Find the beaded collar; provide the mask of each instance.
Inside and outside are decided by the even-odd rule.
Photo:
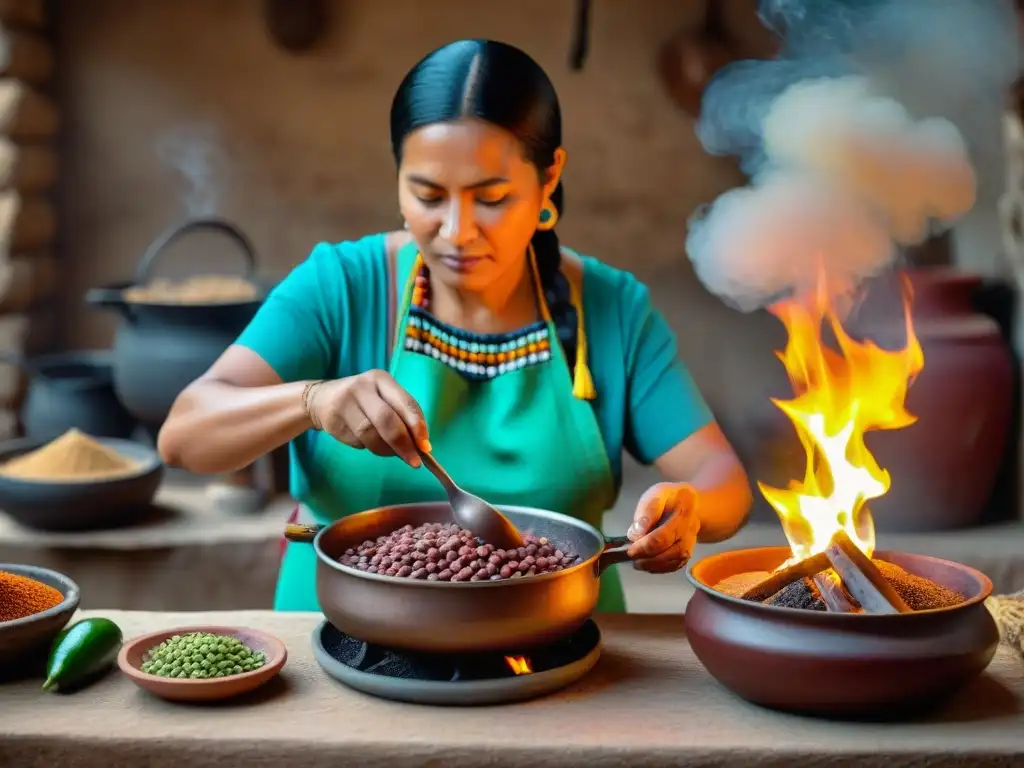
[[[429,311],[429,277],[425,266],[421,265],[415,279],[404,343],[406,350],[431,356],[473,380],[492,379],[507,372],[547,362],[551,357],[551,343],[549,326],[543,319],[515,331],[499,334],[480,334],[453,327],[436,319]]]
[[[532,246],[529,252],[530,264],[540,300],[542,319],[516,331],[503,334],[479,334],[454,327],[440,321],[429,312],[429,272],[418,253],[405,293],[409,307],[403,346],[408,351],[433,357],[471,380],[489,380],[508,372],[548,362],[552,355],[552,327],[551,316],[540,289],[540,279]],[[591,401],[596,395],[587,360],[587,342],[583,323],[582,302],[578,289],[570,282],[573,305],[576,310],[578,339],[575,362],[572,368],[574,397]]]

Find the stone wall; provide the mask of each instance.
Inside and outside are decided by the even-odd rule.
[[[738,316],[704,293],[695,280],[683,250],[686,220],[696,206],[741,180],[732,162],[706,157],[695,137],[691,120],[671,103],[657,76],[657,46],[680,27],[699,25],[703,4],[656,0],[634,3],[600,0],[593,3],[591,53],[582,73],[568,71],[573,3],[536,0],[502,4],[455,0],[433,3],[405,0],[336,2],[328,37],[315,52],[295,57],[276,48],[266,36],[259,4],[248,0],[94,0],[63,4],[60,22],[61,102],[66,118],[60,211],[66,267],[62,275],[63,341],[74,348],[109,344],[114,319],[84,306],[82,298],[89,286],[130,278],[143,249],[164,227],[188,213],[216,212],[237,221],[257,244],[264,272],[279,276],[304,257],[316,241],[348,238],[398,226],[393,164],[389,152],[387,117],[392,92],[408,67],[432,48],[459,37],[491,35],[527,48],[553,76],[563,102],[569,158],[566,179],[568,209],[559,230],[565,243],[632,271],[652,286],[654,297],[680,335],[683,354],[722,419],[741,443],[755,431],[773,381],[784,386],[771,350],[781,338],[771,318]],[[199,234],[171,250],[163,274],[179,274],[217,263],[225,272],[238,267],[229,243]],[[753,23],[752,1],[734,4]]]
[[[51,343],[56,309],[48,300],[54,295],[58,274],[52,252],[56,233],[56,216],[51,195],[57,174],[56,136],[61,118],[50,91],[56,62],[43,0],[5,0],[0,3],[0,360],[0,437],[12,437],[17,431],[17,410],[24,391],[25,375],[15,360]]]
[[[781,327],[767,315],[741,315],[728,310],[697,283],[683,249],[687,218],[696,207],[743,180],[732,162],[703,154],[689,117],[675,107],[658,78],[658,46],[679,29],[700,26],[704,2],[593,0],[591,53],[582,73],[567,68],[574,3],[569,0],[520,0],[511,3],[335,0],[326,40],[314,51],[296,57],[271,43],[256,0],[93,0],[61,3],[58,30],[63,158],[58,201],[61,271],[57,344],[75,348],[108,346],[116,318],[85,306],[83,294],[94,285],[131,279],[142,250],[169,224],[188,214],[216,213],[238,222],[259,248],[261,272],[281,277],[320,240],[338,240],[398,226],[394,170],[389,150],[387,116],[393,90],[409,66],[432,48],[461,37],[492,36],[525,47],[551,73],[563,102],[569,163],[566,171],[567,211],[559,230],[565,243],[631,271],[650,285],[655,300],[679,335],[681,351],[725,429],[754,475],[774,483],[784,459],[765,446],[785,422],[767,398],[789,392],[774,352],[784,341]],[[198,234],[173,247],[158,269],[164,275],[239,269],[231,243]],[[758,31],[753,0],[713,0],[728,5],[727,22],[734,37],[756,50]],[[984,263],[989,249],[981,244],[963,249]],[[630,471],[638,488],[649,476]],[[0,6],[30,6],[29,2],[0,1]]]

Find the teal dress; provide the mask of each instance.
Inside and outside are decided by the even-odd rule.
[[[414,246],[400,250],[394,276],[389,271],[385,235],[374,235],[353,243],[322,244],[277,287],[237,342],[261,356],[286,381],[342,377],[373,369],[387,369],[423,408],[435,453],[460,485],[494,502],[555,509],[600,527],[602,514],[614,503],[621,481],[621,457],[624,449],[647,464],[712,420],[709,411],[677,354],[674,336],[651,304],[647,290],[630,275],[580,255],[581,274],[569,278],[581,323],[579,360],[566,361],[538,285],[536,290],[543,320],[517,333],[497,338],[475,336],[440,324],[415,302],[414,279],[421,263]],[[443,493],[425,471],[345,446],[324,433],[311,431],[294,440],[290,448],[292,494],[312,519],[322,523],[381,505],[443,499]],[[279,610],[318,610],[315,591],[315,555],[308,545],[287,546],[274,605]],[[598,611],[626,610],[615,568],[603,576]],[[387,337],[390,279],[398,287],[397,340],[393,349]]]

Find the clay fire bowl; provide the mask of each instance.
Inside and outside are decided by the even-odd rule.
[[[999,639],[998,630],[984,603],[992,590],[992,582],[978,570],[953,562],[914,554],[880,551],[874,556],[953,589],[969,599],[954,607],[891,615],[845,614],[769,606],[720,593],[712,587],[727,577],[746,572],[774,570],[792,554],[786,546],[724,552],[696,561],[686,573],[697,590],[686,608],[687,636],[696,656],[719,683],[745,699],[766,707],[810,714],[838,716],[890,716],[938,702],[981,674],[993,658]]]
[[[164,630],[137,637],[124,644],[118,655],[118,666],[129,679],[141,688],[163,699],[184,702],[208,702],[226,699],[247,693],[267,683],[279,673],[287,659],[287,649],[280,640],[266,633],[254,629],[218,626],[189,626]],[[257,670],[228,677],[207,679],[186,679],[166,678],[141,672],[141,666],[148,651],[172,636],[191,632],[204,632],[236,637],[254,651],[262,651],[266,656],[266,663]]]
[[[33,579],[57,589],[64,597],[63,601],[54,607],[28,617],[0,623],[0,676],[7,677],[10,673],[35,671],[35,666],[42,663],[55,637],[66,625],[77,609],[80,601],[80,591],[78,585],[65,575],[49,569],[28,565],[0,563],[0,571],[11,573]]]

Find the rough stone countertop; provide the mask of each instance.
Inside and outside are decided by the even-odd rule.
[[[795,766],[977,767],[1024,765],[1024,660],[1002,647],[985,675],[930,720],[898,724],[840,723],[777,713],[742,702],[719,686],[696,659],[686,641],[682,616],[619,615],[598,617],[604,640],[603,658],[589,675],[567,690],[535,701],[507,706],[453,709],[393,703],[354,692],[326,677],[313,660],[309,637],[321,615],[262,612],[186,613],[106,612],[130,637],[160,629],[207,623],[261,628],[283,639],[291,655],[278,680],[236,702],[202,706],[168,703],[152,697],[115,672],[83,691],[68,695],[41,693],[38,680],[0,685],[0,765],[80,768],[128,766],[218,768],[225,766],[308,768],[345,765],[373,768],[489,766],[568,768],[630,765],[635,768],[681,765],[738,768]]]

